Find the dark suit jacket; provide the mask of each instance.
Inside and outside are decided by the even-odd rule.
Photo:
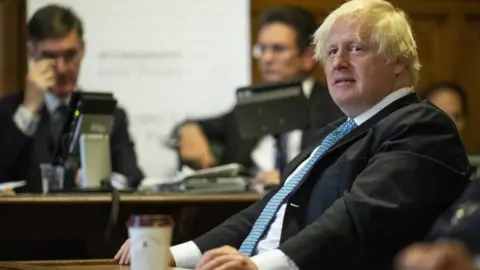
[[[39,167],[39,163],[52,163],[54,154],[48,147],[48,137],[50,122],[50,116],[45,106],[41,111],[41,119],[36,133],[31,137],[26,135],[21,131],[17,127],[13,120],[13,116],[19,106],[23,101],[23,91],[3,98],[0,102],[0,180],[2,182],[17,180],[28,180],[27,187],[18,189],[15,191],[24,192],[41,192],[41,176]],[[112,170],[125,175],[128,179],[131,185],[137,185],[143,177],[143,173],[138,166],[133,143],[128,132],[128,126],[126,114],[124,110],[117,108],[114,117],[114,123],[111,134],[111,152]],[[76,172],[66,172],[65,186],[72,186],[73,178]]]
[[[415,94],[411,94],[396,101],[365,122],[336,144],[317,162],[288,200],[282,229],[280,249],[302,269],[383,269],[391,269],[393,256],[403,247],[415,241],[423,239],[437,216],[441,213],[461,194],[468,182],[468,162],[465,150],[453,123],[444,113],[429,103],[419,103]],[[202,252],[224,245],[229,245],[238,248],[249,233],[255,221],[268,201],[278,189],[275,189],[262,200],[232,217],[216,228],[194,240]],[[346,119],[342,119],[318,131],[315,142],[296,157],[286,168],[282,176],[283,182],[301,162],[305,160],[326,135]]]
[[[244,140],[240,138],[239,133],[237,129],[233,111],[227,113],[218,117],[187,122],[197,122],[201,127],[211,145],[211,149],[219,164],[239,163],[248,168],[253,165],[250,155],[258,143],[258,139],[248,140]],[[343,114],[332,99],[326,87],[318,83],[315,83],[310,96],[308,100],[309,104],[310,126],[302,132],[302,146],[306,145],[316,130],[343,116]]]
[[[428,237],[428,239],[433,241],[446,238],[462,242],[469,250],[473,254],[480,254],[480,180],[477,179],[471,183],[460,199],[447,211],[440,217],[434,225]],[[463,211],[463,215],[458,215],[459,211]]]

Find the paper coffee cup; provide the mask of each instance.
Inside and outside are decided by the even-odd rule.
[[[131,261],[130,266],[130,270],[168,270],[170,265],[169,258],[169,250],[172,240],[173,222],[170,216],[160,215],[139,215],[135,216],[131,216],[127,224],[130,242],[130,257]]]

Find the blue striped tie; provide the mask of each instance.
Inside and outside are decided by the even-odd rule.
[[[289,181],[285,183],[281,189],[271,198],[256,221],[251,231],[240,247],[239,251],[245,255],[250,256],[252,255],[258,242],[270,225],[278,210],[287,198],[324,153],[343,137],[352,131],[357,126],[353,119],[349,119],[323,139],[321,144],[316,148],[311,156],[304,165],[296,174],[291,176]]]

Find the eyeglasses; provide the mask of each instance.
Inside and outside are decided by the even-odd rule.
[[[252,53],[253,57],[257,59],[261,57],[263,53],[265,53],[266,50],[270,50],[274,55],[279,55],[286,52],[295,49],[292,47],[287,45],[279,44],[273,44],[269,45],[261,44],[254,44]]]
[[[60,51],[62,52],[49,51],[45,51],[41,52],[41,58],[46,59],[51,59],[53,60],[61,58],[66,62],[70,62],[71,61],[77,56],[78,52],[78,50],[76,49],[68,49],[70,50]]]

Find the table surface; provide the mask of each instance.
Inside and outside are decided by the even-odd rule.
[[[85,270],[89,269],[96,270],[129,270],[131,267],[123,265],[118,265],[117,261],[109,260],[64,260],[62,261],[43,261],[9,262],[0,262],[0,270],[44,270],[48,269],[77,270]],[[187,270],[180,268],[171,268],[171,270]]]
[[[150,194],[136,193],[126,193],[120,195],[120,201],[125,203],[174,202],[200,203],[219,202],[250,202],[258,200],[262,198],[262,195],[254,192],[247,193],[215,194],[182,194],[154,193]],[[67,203],[107,203],[111,202],[111,195],[107,193],[90,193],[81,194],[77,193],[73,194],[63,193],[61,194],[49,194],[45,195],[41,194],[26,194],[8,195],[0,196],[0,204],[14,204],[37,203],[52,203],[56,204]]]

